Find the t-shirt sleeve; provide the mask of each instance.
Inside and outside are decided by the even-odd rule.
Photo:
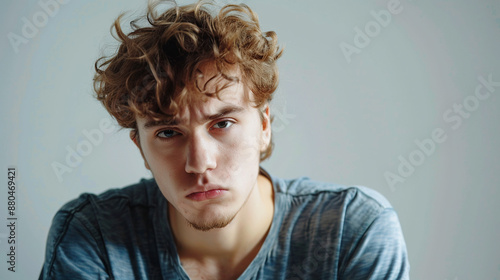
[[[92,220],[80,215],[75,214],[74,211],[64,211],[60,210],[54,217],[49,233],[46,246],[45,261],[39,279],[112,279],[107,272],[104,246],[100,246],[99,235]]]
[[[389,280],[409,279],[409,264],[406,247],[401,227],[396,212],[391,208],[386,208],[380,213],[368,227],[364,233],[360,232],[362,235],[358,242],[353,245],[351,252],[344,261],[340,279],[358,280],[377,279],[391,279]]]

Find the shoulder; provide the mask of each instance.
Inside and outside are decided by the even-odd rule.
[[[354,185],[351,186],[333,183],[323,182],[312,180],[307,177],[302,177],[294,179],[284,179],[272,177],[276,194],[283,196],[287,200],[319,201],[323,200],[332,206],[336,205],[347,210],[347,208],[353,209],[362,208],[363,210],[372,209],[376,212],[380,212],[384,210],[392,207],[388,200],[376,190],[364,186]]]
[[[315,181],[305,177],[294,179],[283,179],[272,177],[279,209],[284,209],[280,215],[288,227],[303,234],[319,234],[323,236],[336,236],[341,239],[341,243],[349,247],[358,242],[367,232],[373,233],[378,236],[390,233],[387,231],[400,232],[400,227],[398,218],[395,211],[387,199],[377,191],[367,187],[355,185],[351,186]]]
[[[311,258],[315,257],[315,250],[326,251],[324,260],[331,260],[331,265],[337,269],[338,275],[343,275],[347,279],[367,279],[376,274],[385,279],[407,279],[409,267],[404,239],[397,215],[390,203],[382,194],[370,188],[356,185],[351,186],[315,181],[305,177],[294,179],[283,179],[272,177],[278,209],[283,209],[279,215],[283,221],[280,234],[284,236],[283,240],[292,240],[293,253],[300,263],[304,255],[313,251]]]
[[[322,233],[334,231],[343,236],[347,237],[356,232],[365,232],[375,220],[383,220],[389,222],[394,222],[393,216],[396,216],[394,210],[389,202],[382,194],[368,187],[355,185],[351,186],[311,180],[307,177],[302,177],[294,179],[284,179],[271,176],[268,174],[273,183],[277,205],[277,209],[282,209],[280,216],[285,220],[289,220],[296,229],[299,224],[308,228],[315,227]],[[388,216],[386,212],[391,213]]]
[[[158,189],[153,179],[142,179],[140,182],[120,189],[111,189],[98,195],[89,193],[85,193],[61,207],[54,217],[49,234],[49,238],[59,236],[59,241],[63,235],[65,235],[69,226],[81,225],[88,233],[98,235],[103,229],[110,229],[137,215],[132,213],[147,213],[149,209],[155,207],[157,203],[157,196]]]
[[[60,208],[59,213],[64,213],[73,214],[81,212],[86,212],[90,211],[96,207],[103,210],[108,210],[117,211],[121,210],[125,207],[132,207],[141,206],[146,207],[154,205],[155,201],[152,196],[156,189],[156,184],[153,179],[143,179],[138,183],[127,186],[123,188],[111,189],[104,192],[98,195],[89,193],[84,193],[74,200],[70,201]]]
[[[104,274],[110,272],[110,267],[107,250],[109,250],[109,241],[114,240],[124,244],[128,241],[122,236],[125,229],[132,223],[144,229],[150,213],[149,209],[156,206],[158,188],[153,179],[147,180],[143,179],[139,183],[119,189],[112,189],[98,195],[86,193],[62,206],[54,216],[47,240],[45,259],[42,275],[63,275],[86,275],[92,278],[90,271],[67,265],[71,263],[86,263],[92,267],[92,271]]]

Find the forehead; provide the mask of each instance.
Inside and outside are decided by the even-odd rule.
[[[138,127],[143,127],[147,128],[152,126],[169,124],[174,125],[193,122],[202,122],[216,118],[219,114],[221,116],[233,113],[239,113],[253,108],[253,94],[243,81],[242,76],[238,67],[234,65],[225,69],[224,73],[219,72],[214,63],[202,65],[199,69],[196,79],[197,92],[190,92],[187,88],[185,89],[186,99],[179,107],[175,115],[162,118],[137,117]]]
[[[218,87],[223,86],[222,90],[219,87],[214,95],[198,97],[192,99],[185,106],[180,108],[179,112],[175,115],[175,119],[187,121],[191,119],[201,119],[205,116],[219,114],[223,112],[229,113],[232,112],[240,112],[251,108],[251,103],[248,99],[249,92],[248,88],[241,82],[234,81],[229,83],[225,81],[213,87]]]

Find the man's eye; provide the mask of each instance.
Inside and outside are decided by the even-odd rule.
[[[223,121],[221,121],[215,124],[214,127],[215,128],[226,128],[230,127],[233,123],[227,120]]]
[[[179,133],[173,130],[162,130],[164,131],[160,131],[157,135],[158,137],[163,138],[170,138],[178,134],[179,134]]]

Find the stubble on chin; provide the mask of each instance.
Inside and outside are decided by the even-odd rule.
[[[237,213],[233,214],[235,215],[221,217],[207,221],[198,222],[194,222],[186,220],[189,225],[193,228],[200,231],[206,232],[214,229],[218,229],[223,228],[230,224],[233,220],[235,217]]]

